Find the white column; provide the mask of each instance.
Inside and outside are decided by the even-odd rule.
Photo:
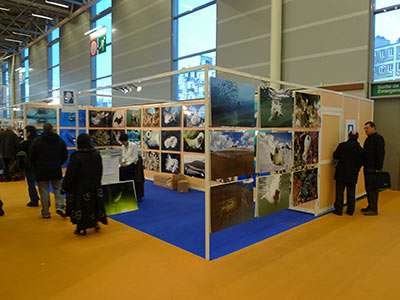
[[[271,80],[281,80],[281,56],[282,34],[282,0],[271,0],[271,26],[270,49],[270,76]],[[276,88],[280,88],[280,85],[275,83],[271,83],[271,87]]]

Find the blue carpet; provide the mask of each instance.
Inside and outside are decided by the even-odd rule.
[[[188,193],[180,193],[154,185],[152,181],[145,181],[145,198],[139,204],[139,210],[111,216],[111,218],[183,249],[201,257],[205,258],[205,218],[204,193],[190,189]],[[210,242],[211,246],[210,259],[216,259],[263,240],[316,218],[312,215],[289,210],[284,210],[262,218],[257,218],[252,221],[245,223],[211,234]]]

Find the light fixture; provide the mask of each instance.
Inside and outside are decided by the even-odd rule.
[[[12,32],[13,34],[22,36],[31,37],[31,35],[23,33],[16,32]]]
[[[53,18],[46,16],[38,14],[36,14],[32,13],[31,15],[35,17],[41,18],[49,20],[53,20]]]
[[[10,9],[9,8],[1,7],[0,6],[0,10],[5,11],[10,11]]]
[[[125,94],[129,93],[133,91],[133,89],[136,89],[137,92],[140,92],[142,89],[142,87],[131,83],[132,84],[120,85],[122,86],[113,87],[114,90],[121,92]]]
[[[22,68],[23,67],[19,67],[14,71],[16,72],[20,71]]]
[[[4,38],[4,40],[13,42],[22,43],[22,41],[21,40],[17,40],[8,38]]]
[[[45,3],[61,7],[66,8],[68,9],[69,7],[68,5],[59,3],[58,2],[48,1],[46,0]]]
[[[13,111],[21,111],[21,108],[19,107],[15,107],[14,106]]]
[[[84,35],[87,35],[97,31],[104,27],[103,25],[100,25],[84,33]]]

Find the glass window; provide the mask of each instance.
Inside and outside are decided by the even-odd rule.
[[[57,39],[59,39],[59,28],[57,28],[51,32],[48,36],[48,41],[49,43]]]
[[[61,67],[57,66],[51,69],[51,90],[58,89],[60,88],[60,68]]]
[[[112,0],[101,0],[95,4],[93,9],[92,10],[92,15],[95,15],[99,14],[105,10],[111,7],[112,7]]]
[[[398,4],[400,4],[400,1],[398,0],[375,0],[375,9],[380,9],[386,7],[392,6]]]
[[[195,53],[197,53],[216,48],[216,5],[213,5],[174,20],[177,32],[176,40],[177,46],[176,58],[189,55]]]
[[[106,40],[107,44],[111,43],[112,41],[112,14],[110,13],[105,16],[99,19],[93,23],[93,28],[95,28],[98,26],[102,26],[106,27]]]
[[[389,73],[393,73],[393,64],[389,64],[388,66],[387,64],[387,72]]]
[[[191,11],[196,8],[200,6],[210,2],[210,0],[178,0],[174,1],[174,15],[178,15],[188,11]]]
[[[96,106],[111,107],[112,107],[112,98],[101,96],[97,96],[95,100],[96,102]],[[101,87],[108,86],[112,84],[112,76],[104,78],[97,80],[95,80],[93,84],[94,87]],[[104,89],[96,91],[96,93],[106,95],[112,95],[112,90],[113,89],[109,88],[108,89]]]
[[[53,46],[48,47],[48,67],[50,67],[61,64],[60,63],[60,55],[59,42],[56,43],[52,45]]]

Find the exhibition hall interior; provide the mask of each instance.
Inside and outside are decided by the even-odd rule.
[[[400,246],[400,237],[393,233],[400,229],[400,30],[400,0],[346,0],[329,1],[307,0],[29,0],[0,0],[0,244],[2,299],[236,299],[398,299],[400,295],[396,288]]]

